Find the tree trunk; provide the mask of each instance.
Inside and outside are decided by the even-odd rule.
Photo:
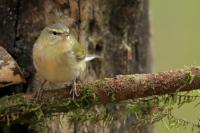
[[[35,40],[44,26],[51,23],[61,22],[65,24],[72,29],[72,30],[76,35],[78,40],[88,49],[88,53],[93,54],[100,55],[103,59],[92,61],[88,66],[86,80],[91,80],[106,77],[112,77],[117,74],[144,73],[151,71],[151,49],[149,39],[150,34],[149,29],[148,0],[70,0],[47,0],[43,1],[39,0],[16,0],[14,1],[0,0],[0,10],[2,14],[0,18],[0,42],[14,57],[23,68],[26,74],[26,78],[30,81],[27,83],[31,83],[34,75],[34,69],[32,64],[31,51]],[[133,128],[135,123],[133,114],[133,117],[124,122],[121,118],[114,118],[113,122],[106,128],[97,123],[94,124],[89,122],[79,123],[80,122],[75,123],[70,130],[72,132],[89,132],[93,133],[98,132],[113,132],[117,133],[126,132],[133,132]],[[109,111],[113,111],[113,114],[119,111],[125,107],[125,105],[113,105],[109,107]],[[141,128],[140,132],[147,133],[151,132],[152,128],[146,126]],[[22,86],[21,89],[25,89],[29,86]],[[100,109],[94,108],[95,112]]]

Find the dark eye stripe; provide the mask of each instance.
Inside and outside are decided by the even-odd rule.
[[[53,31],[52,30],[52,34],[55,35],[62,35],[64,33]]]
[[[61,35],[65,32],[62,31],[59,31],[54,29],[48,29],[48,31],[50,34],[57,35]]]

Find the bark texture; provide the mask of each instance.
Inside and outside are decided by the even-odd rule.
[[[34,69],[32,63],[31,53],[33,43],[43,27],[48,24],[57,22],[61,22],[69,26],[76,35],[80,42],[87,47],[88,53],[100,55],[104,58],[100,60],[95,60],[88,65],[86,80],[90,80],[107,77],[112,77],[118,74],[139,73],[151,72],[151,56],[149,40],[149,27],[148,4],[148,0],[68,0],[47,0],[43,1],[39,0],[17,0],[13,1],[9,0],[0,0],[0,10],[3,14],[0,19],[6,21],[0,21],[1,30],[0,35],[0,40],[4,46],[24,69],[28,83],[32,82],[32,78],[34,74]],[[104,128],[97,124],[93,125],[92,123],[75,123],[73,129],[72,127],[71,132],[120,132],[132,132],[131,125],[135,123],[134,117],[129,119],[131,120],[124,123],[116,117],[110,127]],[[125,107],[118,107],[114,106],[109,108],[114,112],[119,110]],[[141,128],[141,132],[148,132],[148,127]],[[22,86],[26,88],[28,86]]]
[[[80,1],[80,18],[81,22],[80,29],[80,33],[79,37],[82,44],[86,44],[90,53],[98,54],[103,57],[103,60],[97,60],[93,62],[89,65],[89,75],[91,75],[93,80],[95,78],[112,77],[118,74],[139,73],[149,72],[151,68],[150,60],[151,60],[149,40],[148,8],[148,1],[144,0],[127,0],[123,1],[117,0],[91,0],[87,1]],[[114,119],[110,127],[106,128],[96,124],[95,126],[91,127],[92,123],[76,123],[76,131],[95,132],[113,132],[117,133],[126,132],[133,132],[132,126],[135,122],[134,119],[134,115],[130,119],[123,123],[121,118],[114,118]],[[126,106],[113,106],[108,110],[113,112],[113,114],[122,109]],[[148,127],[141,128],[141,132],[148,132]],[[96,108],[95,111],[99,111]]]

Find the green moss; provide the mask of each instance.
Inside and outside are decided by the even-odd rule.
[[[8,126],[12,124],[18,123],[19,124],[24,124],[31,123],[32,126],[37,124],[37,128],[40,127],[41,127],[41,123],[43,123],[44,117],[42,109],[42,105],[38,104],[36,101],[29,99],[31,100],[26,99],[20,95],[18,93],[17,95],[7,96],[4,97],[0,99],[0,106],[1,104],[0,111],[0,126],[5,127],[3,126]],[[35,127],[36,129],[36,126],[34,126]]]
[[[50,100],[49,103],[41,103],[38,101],[34,99],[29,99],[29,100],[19,95],[6,96],[0,99],[0,106],[1,104],[0,111],[0,125],[5,125],[5,124],[9,125],[17,122],[18,123],[39,123],[43,122],[45,118],[51,116],[53,113],[66,112],[66,113],[73,110],[84,109],[88,109],[95,105],[99,103],[99,101],[92,89],[88,88],[85,88],[80,91],[80,96],[76,99],[68,98],[61,101],[55,97]]]
[[[104,85],[105,84],[105,80],[96,80],[95,79],[94,84],[99,85]]]
[[[195,78],[196,76],[191,70],[190,68],[187,72],[188,74],[187,73],[187,78],[186,79],[187,83],[191,84]]]
[[[16,123],[26,124],[30,124],[32,128],[39,130],[46,125],[45,124],[46,119],[52,116],[59,115],[59,113],[64,113],[70,118],[71,122],[80,121],[88,121],[86,120],[95,121],[101,121],[104,123],[110,123],[114,116],[113,112],[109,112],[105,107],[101,112],[94,112],[92,107],[96,105],[100,105],[100,101],[93,90],[92,88],[86,87],[80,91],[80,95],[77,99],[67,98],[61,100],[55,97],[51,98],[48,103],[42,103],[34,99],[29,99],[25,98],[18,94],[19,95],[6,96],[0,99],[0,126],[10,125]],[[192,102],[198,99],[198,96],[180,95],[176,94],[172,94],[163,96],[154,96],[146,98],[135,99],[130,101],[125,110],[126,118],[130,118],[130,116],[135,115],[137,120],[137,126],[139,127],[146,124],[153,123],[164,118],[165,117],[169,116],[172,109],[172,105],[177,104],[180,108],[183,104]],[[111,95],[112,101],[116,101],[114,92],[108,91],[109,97]],[[108,89],[109,90],[113,89]]]

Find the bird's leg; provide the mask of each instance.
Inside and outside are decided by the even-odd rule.
[[[36,92],[34,97],[37,99],[39,99],[42,95],[44,89],[43,88],[43,87],[47,81],[48,80],[44,80],[41,84],[39,89],[38,87],[38,90]]]
[[[70,95],[71,93],[72,95],[73,100],[75,96],[77,96],[75,97],[79,96],[78,91],[77,93],[76,83],[76,79],[73,83],[72,88],[70,91]]]

